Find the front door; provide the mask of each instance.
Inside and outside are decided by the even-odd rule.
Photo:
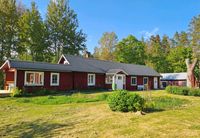
[[[123,75],[116,75],[116,86],[118,90],[122,90],[123,88]]]
[[[158,77],[154,77],[154,89],[158,89]]]

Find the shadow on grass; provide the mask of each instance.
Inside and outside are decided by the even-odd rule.
[[[146,108],[145,107],[144,112],[149,113],[160,112],[165,111],[165,109],[161,109],[153,108]]]
[[[68,129],[72,129],[74,128],[74,124],[72,123],[63,124],[57,123],[43,122],[40,120],[35,120],[37,121],[29,122],[21,122],[18,124],[14,124],[16,125],[10,124],[5,126],[1,128],[0,129],[0,137],[19,137],[23,138],[40,137],[47,137],[58,136],[60,135],[59,130],[60,129],[64,128]]]

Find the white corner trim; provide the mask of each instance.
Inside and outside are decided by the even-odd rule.
[[[51,73],[50,80],[50,86],[59,86],[60,78],[60,73]],[[56,75],[57,75],[57,82],[58,83],[54,84],[52,82],[53,77],[51,76]]]
[[[14,75],[14,87],[17,87],[17,70],[15,68]]]
[[[58,62],[59,65],[62,58],[66,59],[65,60],[65,64],[71,64],[69,62],[64,55],[63,53]]]

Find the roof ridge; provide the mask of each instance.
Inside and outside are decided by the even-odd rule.
[[[45,64],[54,65],[64,65],[65,66],[69,64],[63,64],[51,63],[38,61],[32,61],[18,60],[12,59],[8,59],[8,61],[20,62],[33,63]]]
[[[73,55],[65,54],[64,53],[65,59],[67,55],[68,56],[80,58],[87,60],[94,60],[106,62],[116,63],[120,64],[129,65],[142,66],[148,67],[149,66],[143,65],[132,63],[123,63],[114,61],[104,60],[100,59],[92,58],[91,57],[87,58],[77,55]]]

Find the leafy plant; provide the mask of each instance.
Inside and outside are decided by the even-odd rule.
[[[13,88],[11,90],[11,97],[19,97],[23,95],[23,91],[22,90],[17,88],[17,87]]]
[[[127,91],[123,90],[119,90],[121,91],[117,91],[113,93],[113,94],[108,97],[108,102],[109,106],[112,111],[120,111],[122,112],[135,111],[133,112],[137,111],[141,111],[143,109],[145,101],[140,95],[136,94],[130,95]]]
[[[181,95],[197,96],[200,96],[200,89],[189,88],[187,87],[171,86],[167,86],[165,90],[169,93]]]

